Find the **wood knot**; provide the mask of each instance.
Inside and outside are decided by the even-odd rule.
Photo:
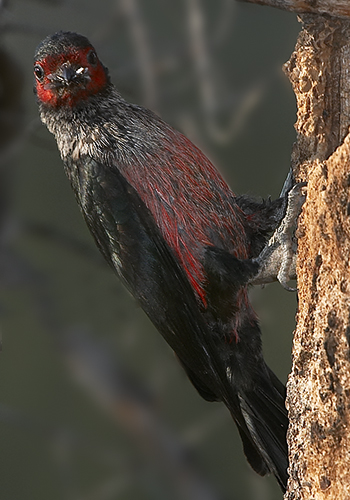
[[[322,475],[320,478],[320,489],[323,491],[329,488],[331,484],[331,483],[330,479],[326,476]]]

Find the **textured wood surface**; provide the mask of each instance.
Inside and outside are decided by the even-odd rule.
[[[348,18],[350,17],[350,4],[349,0],[241,0],[246,2],[269,6],[298,13],[304,13],[327,14],[335,17]]]
[[[297,138],[293,153],[293,163],[300,180],[307,181],[307,198],[300,218],[298,260],[299,307],[294,341],[292,370],[288,383],[288,405],[290,417],[289,441],[290,453],[290,482],[285,498],[289,500],[319,500],[323,499],[350,500],[350,272],[350,139],[349,133],[350,85],[350,22],[322,16],[302,16],[303,26],[295,50],[285,68],[296,95],[298,110],[296,126]]]

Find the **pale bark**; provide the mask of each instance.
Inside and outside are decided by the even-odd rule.
[[[290,417],[288,440],[290,451],[290,480],[285,499],[292,500],[303,499],[318,500],[323,499],[350,500],[350,272],[350,138],[348,134],[350,121],[350,22],[324,16],[307,15],[302,17],[303,25],[295,50],[285,68],[296,94],[298,113],[296,126],[297,138],[293,153],[293,164],[299,181],[307,181],[307,198],[299,222],[298,268],[299,307],[294,341],[292,371],[289,378],[287,403]]]
[[[305,13],[328,14],[335,17],[350,18],[350,0],[241,0],[246,2],[269,6],[298,13]]]

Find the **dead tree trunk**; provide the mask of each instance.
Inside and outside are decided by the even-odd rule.
[[[292,156],[292,163],[297,180],[307,182],[307,197],[299,222],[298,261],[297,265],[299,305],[292,357],[292,368],[287,387],[287,403],[290,421],[288,436],[290,467],[290,479],[284,500],[350,500],[350,133],[350,0],[245,0],[298,12],[314,12],[301,16],[302,28],[294,52],[284,69],[291,82],[296,96],[298,110],[296,126],[297,138]]]
[[[289,378],[287,402],[290,420],[288,439],[290,454],[290,480],[285,499],[323,499],[350,500],[350,266],[350,137],[349,133],[350,115],[350,22],[326,16],[306,15],[302,17],[303,26],[295,50],[285,68],[296,95],[298,110],[296,129],[298,134],[292,158],[298,180],[307,181],[307,198],[299,223],[298,268],[299,307],[294,341],[292,371]]]

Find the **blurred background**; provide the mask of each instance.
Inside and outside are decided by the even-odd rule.
[[[228,0],[9,0],[0,2],[0,326],[3,347],[0,356],[0,489],[3,500],[55,500],[273,500],[283,498],[274,478],[259,478],[246,463],[237,430],[224,406],[203,402],[186,377],[174,355],[101,258],[85,226],[66,177],[53,138],[40,123],[32,90],[32,61],[35,48],[42,38],[60,29],[78,31],[91,39],[123,97],[151,108],[191,138],[213,160],[235,192],[277,198],[289,167],[291,149],[294,138],[295,104],[292,90],[281,68],[293,50],[299,27],[294,14]],[[290,351],[297,297],[274,284],[262,289],[252,289],[252,299],[262,324],[265,358],[284,383],[290,367]]]

